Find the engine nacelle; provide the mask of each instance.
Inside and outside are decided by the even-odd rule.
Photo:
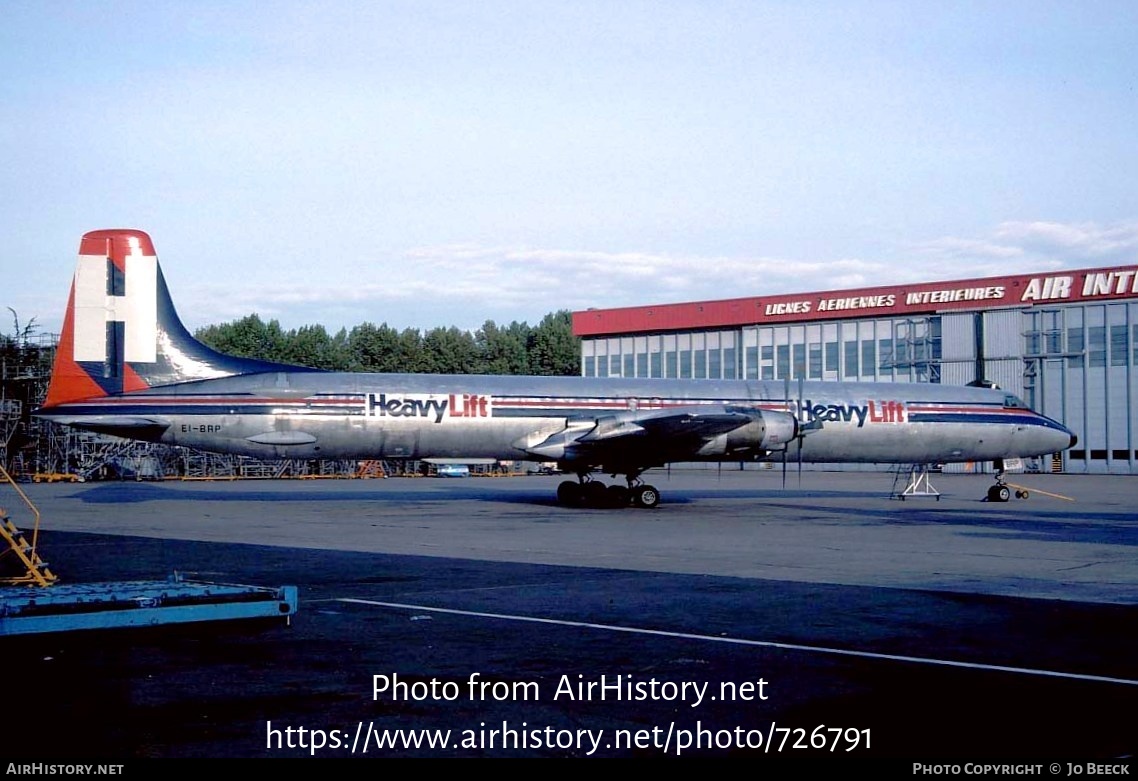
[[[771,450],[781,449],[799,434],[799,422],[794,415],[784,412],[763,410],[754,412],[757,417],[750,422],[714,438],[699,450],[699,456],[712,458],[736,455],[743,457],[764,455]]]

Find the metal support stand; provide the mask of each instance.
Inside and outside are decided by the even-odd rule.
[[[931,485],[929,465],[925,464],[914,464],[909,466],[907,483],[902,491],[897,492],[897,486],[904,471],[904,467],[898,467],[896,474],[891,498],[895,498],[903,501],[908,496],[920,496],[935,497],[939,501],[941,494]]]

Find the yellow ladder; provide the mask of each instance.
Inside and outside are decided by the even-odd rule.
[[[32,542],[28,542],[24,534],[10,519],[4,509],[0,508],[0,536],[5,544],[0,546],[0,559],[9,554],[14,554],[22,566],[23,574],[4,577],[0,577],[0,583],[19,585],[37,585],[46,588],[57,581],[57,577],[48,567],[39,555],[36,549],[40,516],[38,511],[1,464],[0,467],[0,483],[5,482],[11,485],[35,516],[35,521],[32,533]]]

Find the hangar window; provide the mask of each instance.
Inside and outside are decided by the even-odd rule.
[[[839,369],[839,344],[836,340],[825,343],[825,364],[824,368],[826,372],[837,372]]]
[[[1067,351],[1072,354],[1068,359],[1068,366],[1071,368],[1083,368],[1084,364],[1084,332],[1080,327],[1067,332]]]
[[[1127,325],[1116,325],[1111,327],[1110,340],[1110,362],[1112,366],[1123,366],[1127,365],[1128,352],[1127,335]]]
[[[1054,331],[1048,331],[1045,335],[1045,349],[1049,355],[1062,352],[1061,345],[1061,330],[1056,330]]]
[[[1024,351],[1026,355],[1031,356],[1042,354],[1042,339],[1041,334],[1037,331],[1030,331],[1024,334],[1025,340],[1025,344]]]
[[[858,354],[858,344],[856,340],[844,342],[845,362],[843,376],[847,379],[856,379],[859,373]]]
[[[927,354],[927,341],[923,340],[912,343],[911,358],[914,365],[921,366],[927,363],[928,359]]]
[[[862,341],[861,359],[862,373],[872,375],[876,362],[875,340],[867,339]]]
[[[893,339],[879,339],[879,364],[878,368],[883,371],[887,371],[891,368],[893,347]]]
[[[1028,329],[1025,333],[1025,353],[1029,356],[1056,355],[1062,352],[1062,313],[1058,310],[1042,310],[1026,313],[1026,322]]]
[[[809,347],[809,377],[815,379],[821,378],[822,374],[822,346],[819,344],[811,344]]]
[[[746,379],[758,379],[758,346],[746,346],[745,351],[746,368],[745,373]]]
[[[1091,367],[1104,367],[1106,364],[1106,328],[1103,326],[1092,326],[1088,328],[1088,365]]]
[[[759,374],[758,365],[758,346],[748,346],[744,348],[743,357],[745,362],[743,374],[743,379],[758,379]]]
[[[723,371],[722,376],[726,379],[735,379],[737,375],[737,370],[735,348],[724,347],[723,352]]]

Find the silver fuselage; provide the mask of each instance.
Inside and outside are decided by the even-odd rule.
[[[648,410],[700,408],[727,405],[797,418],[807,433],[789,444],[790,456],[809,462],[869,462],[924,463],[978,461],[1049,454],[1071,446],[1073,434],[1060,424],[1025,408],[1017,399],[998,390],[919,383],[861,383],[619,379],[607,378],[290,372],[282,371],[190,382],[55,406],[40,413],[61,423],[204,450],[271,458],[375,459],[388,458],[471,458],[556,460],[528,450],[557,433],[603,419],[633,419]],[[740,460],[735,454],[707,460]],[[749,457],[770,456],[770,450]]]

